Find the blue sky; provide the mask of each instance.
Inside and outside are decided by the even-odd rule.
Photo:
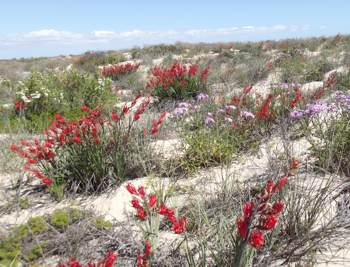
[[[77,0],[5,0],[1,2],[0,31],[0,58],[26,57],[37,56],[52,56],[62,54],[74,54],[92,50],[118,49],[160,43],[173,43],[177,41],[199,42],[236,41],[274,39],[314,36],[323,36],[334,35],[338,33],[350,33],[350,0],[317,1],[313,0],[277,1],[273,0],[215,1],[188,1],[178,0],[174,1],[142,0],[137,1]]]

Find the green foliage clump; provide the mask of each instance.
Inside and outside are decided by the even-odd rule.
[[[44,244],[40,244],[33,246],[31,250],[24,256],[24,259],[29,262],[33,261],[43,256],[43,250]]]
[[[322,146],[317,144],[312,147],[313,153],[318,159],[317,164],[319,166],[323,169],[334,172],[339,172],[347,176],[350,176],[350,160],[349,156],[350,152],[350,116],[347,114],[343,114],[341,118],[333,122],[329,126],[328,130],[321,137],[324,143]]]
[[[65,210],[60,209],[56,210],[51,214],[50,223],[52,225],[56,228],[60,229],[64,229],[65,228],[69,225],[70,221],[69,215],[67,211]]]
[[[102,216],[98,216],[92,220],[91,223],[94,226],[98,229],[102,230],[103,229],[108,229],[112,227],[113,225],[111,221],[107,220]]]

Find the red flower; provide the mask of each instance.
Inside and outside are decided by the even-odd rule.
[[[21,100],[17,100],[15,103],[15,108],[18,112],[19,111],[25,108],[25,103]]]
[[[146,216],[145,210],[142,208],[141,208],[137,210],[137,212],[136,216],[142,220],[145,220]]]
[[[172,229],[174,233],[179,234],[183,233],[185,231],[186,227],[186,218],[180,218],[179,220],[173,223]]]
[[[270,194],[275,186],[274,181],[273,183],[272,179],[269,179],[266,184],[264,190],[265,191],[269,194]]]
[[[145,191],[143,186],[139,186],[137,192],[138,190],[138,194],[143,198],[145,197]]]
[[[74,136],[73,141],[76,143],[81,144],[82,142],[82,141],[79,135],[75,135],[77,136]]]
[[[260,108],[257,113],[257,118],[262,120],[266,120],[270,117],[271,117],[273,113],[273,109],[272,111],[270,105],[272,100],[273,96],[270,94],[264,102],[262,106]],[[270,113],[269,111],[270,109]]]
[[[104,260],[104,264],[101,266],[106,267],[112,267],[115,262],[117,258],[117,255],[115,254],[111,251],[109,251],[106,255]]]
[[[264,230],[270,230],[274,229],[276,225],[278,220],[275,215],[266,215],[268,216],[264,216],[260,217],[260,220],[259,229]]]
[[[139,113],[135,113],[133,119],[135,121],[139,120],[140,118],[140,114]]]
[[[290,166],[290,169],[297,169],[299,165],[299,161],[295,159],[292,159]]]
[[[118,113],[113,111],[111,114],[111,117],[113,121],[118,121],[120,118],[118,114],[116,114]]]
[[[157,202],[157,199],[155,195],[149,195],[149,207],[152,208],[154,207]]]
[[[136,188],[130,183],[128,183],[126,187],[126,188],[130,194],[137,195],[138,194]]]
[[[264,243],[264,238],[263,234],[261,230],[254,229],[251,233],[249,238],[249,242],[252,246],[256,248],[260,248]]]
[[[251,216],[253,211],[254,205],[254,203],[249,201],[250,202],[247,202],[245,203],[243,208],[244,218],[245,218],[249,219]]]
[[[247,239],[248,231],[248,220],[243,218],[238,218],[236,222],[236,227],[237,225],[238,232],[241,238],[245,240]]]
[[[273,192],[277,192],[283,188],[286,184],[288,180],[288,177],[286,176],[282,176],[274,187],[273,190]]]
[[[49,186],[53,183],[52,180],[46,177],[42,179],[43,184],[47,185],[48,186]]]
[[[81,110],[85,112],[89,112],[90,111],[89,107],[85,106],[87,105],[82,105],[80,108]]]
[[[15,145],[12,145],[8,148],[12,151],[17,151],[18,149],[19,148]]]
[[[284,207],[284,203],[281,201],[277,201],[279,202],[275,202],[272,207],[273,213],[276,214],[280,213],[282,211]]]
[[[149,242],[147,241],[149,240],[145,240],[144,242],[145,246],[144,253],[143,257],[146,258],[148,258],[150,254],[151,250],[151,246]]]
[[[141,209],[144,207],[142,207],[137,199],[132,199],[131,202],[132,206],[137,209]]]
[[[252,90],[253,86],[251,85],[249,85],[243,88],[243,94],[247,94]]]
[[[126,114],[129,112],[129,107],[126,105],[125,105],[122,110],[123,113]]]
[[[32,158],[28,158],[27,161],[27,163],[31,164],[35,164],[38,162],[36,160]]]

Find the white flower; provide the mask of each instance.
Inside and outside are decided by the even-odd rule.
[[[26,103],[30,103],[31,101],[32,100],[28,98],[24,95],[20,98]]]
[[[34,99],[39,99],[41,96],[41,94],[37,92],[32,94],[31,93],[31,97]]]

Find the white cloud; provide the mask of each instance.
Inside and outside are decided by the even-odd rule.
[[[0,36],[0,45],[6,46],[19,45],[46,44],[81,45],[87,43],[91,45],[95,44],[129,44],[138,45],[152,42],[181,41],[203,41],[218,40],[222,37],[249,35],[279,32],[300,32],[309,30],[310,26],[306,25],[298,26],[277,25],[267,26],[258,26],[246,25],[248,26],[235,27],[237,26],[223,28],[193,29],[178,31],[174,30],[158,31],[153,31],[135,30],[120,32],[102,29],[93,31],[89,33],[83,33],[50,29],[43,29],[26,33]]]
[[[41,29],[43,30],[33,31],[23,35],[24,38],[34,40],[45,40],[49,41],[70,40],[77,40],[83,38],[83,34],[66,31],[60,31],[52,29]]]

